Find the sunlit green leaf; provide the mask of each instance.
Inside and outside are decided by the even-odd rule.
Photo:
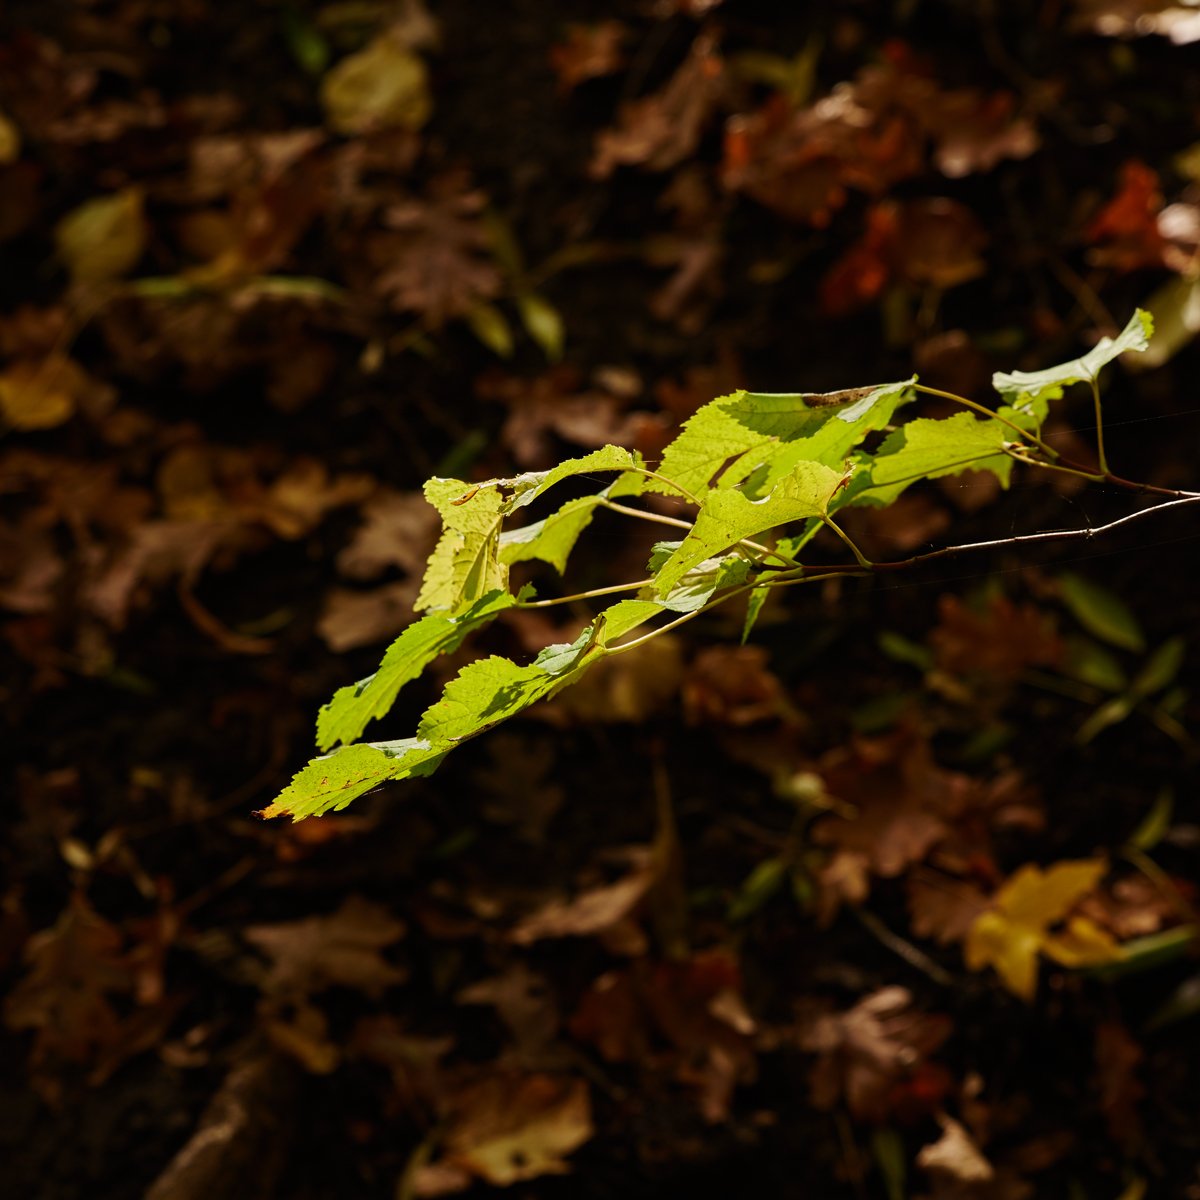
[[[1147,350],[1154,326],[1151,314],[1139,309],[1116,339],[1104,337],[1085,355],[1080,358],[1035,372],[997,372],[993,377],[993,386],[1008,403],[1012,411],[1006,415],[1024,418],[1023,427],[1040,426],[1048,413],[1049,402],[1062,397],[1065,387],[1079,382],[1096,380],[1104,366],[1126,352]]]

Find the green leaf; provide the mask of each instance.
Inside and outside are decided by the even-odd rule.
[[[564,571],[568,557],[578,538],[591,521],[599,502],[599,497],[589,496],[569,501],[554,513],[540,521],[515,529],[503,531],[500,540],[500,559],[506,565],[529,560],[539,560],[549,563],[560,573]]]
[[[741,555],[731,554],[705,560],[689,571],[669,593],[659,601],[663,608],[680,614],[697,611],[705,605],[717,591],[744,583],[749,575],[750,562]],[[660,556],[658,546],[650,562],[650,570],[654,573],[669,554],[675,552],[664,548],[677,544],[659,543],[664,549]]]
[[[1123,692],[1128,687],[1128,678],[1118,659],[1106,648],[1088,638],[1080,637],[1067,638],[1064,671],[1069,677],[1104,691],[1113,692]]]
[[[1049,402],[1061,398],[1065,387],[1079,382],[1095,380],[1104,366],[1126,352],[1147,350],[1154,326],[1151,314],[1139,308],[1120,335],[1116,339],[1104,337],[1083,357],[1036,372],[997,372],[993,377],[993,388],[1010,403],[1011,411],[1000,410],[1021,424],[1039,426],[1048,414]]]
[[[1182,665],[1186,650],[1185,640],[1181,637],[1174,637],[1161,645],[1151,656],[1135,677],[1130,688],[1130,695],[1136,699],[1143,699],[1167,687],[1174,679]]]
[[[1002,451],[1010,431],[998,421],[977,418],[967,411],[944,419],[923,418],[907,422],[884,440],[870,466],[869,479],[865,484],[852,485],[844,503],[860,500],[880,506],[890,504],[910,485],[922,479],[932,479],[969,470],[991,470],[1007,487],[1013,461]]]
[[[481,343],[500,357],[505,358],[511,357],[514,347],[514,338],[506,317],[496,306],[485,302],[478,302],[465,315],[466,322]]]
[[[623,600],[601,613],[572,643],[547,646],[527,667],[497,656],[470,663],[446,685],[442,697],[424,712],[415,737],[398,741],[351,745],[311,761],[262,815],[272,817],[289,813],[296,820],[340,809],[382,782],[432,773],[450,749],[576,681],[591,664],[608,654],[608,643],[628,633],[664,610],[662,603],[646,600]]]
[[[758,619],[762,609],[768,597],[769,590],[765,587],[759,587],[750,592],[748,599],[746,612],[741,634],[741,644],[745,645]]]
[[[419,610],[455,610],[480,598],[490,591],[507,588],[507,568],[498,559],[498,548],[504,498],[499,489],[485,485],[474,487],[460,480],[435,478],[426,483],[424,491],[427,500],[437,509],[443,520],[443,532],[429,562],[415,607]]]
[[[543,351],[549,360],[556,361],[561,358],[564,341],[564,328],[562,319],[557,309],[538,293],[529,292],[517,297],[517,304],[522,322],[526,330]]]
[[[642,481],[645,477],[637,474],[644,464],[641,455],[621,447],[607,445],[581,457],[567,460],[546,471],[525,473],[511,478],[491,480],[481,486],[496,486],[511,490],[514,495],[505,507],[506,512],[528,505],[556,484],[570,477],[600,472],[632,470],[635,475],[614,482],[603,495],[636,495],[645,489]]]
[[[1069,572],[1061,575],[1058,580],[1061,599],[1071,613],[1088,632],[1114,646],[1133,651],[1142,651],[1145,647],[1145,637],[1134,615],[1118,597],[1100,585],[1081,576]]]
[[[752,500],[737,489],[720,489],[708,492],[692,529],[662,567],[655,582],[655,590],[659,596],[668,595],[683,577],[707,559],[714,558],[743,540],[788,522],[824,514],[830,499],[843,477],[841,472],[817,462],[801,462],[762,500]]]
[[[755,469],[766,468],[759,487],[769,488],[803,460],[839,468],[848,452],[871,431],[889,424],[897,407],[911,397],[911,379],[906,381],[830,394],[764,394],[741,391],[714,400],[697,411],[685,424],[683,431],[667,448],[658,472],[699,496],[713,483],[725,488],[744,481]],[[647,490],[661,492],[671,490],[658,481],[652,481]]]
[[[468,635],[490,623],[501,612],[517,603],[517,598],[504,591],[494,590],[464,610],[453,615],[430,613],[405,629],[387,650],[376,673],[358,683],[340,688],[320,712],[317,723],[317,745],[325,751],[338,742],[347,743],[355,741],[371,721],[384,715],[389,711],[402,687],[419,676],[426,666],[437,657],[457,650]]]
[[[314,759],[295,775],[291,783],[261,815],[268,818],[286,814],[297,820],[342,809],[359,796],[388,780],[431,771],[444,751],[412,738],[402,742],[356,745],[342,748],[329,755]]]
[[[1143,852],[1151,851],[1162,839],[1170,829],[1174,806],[1174,794],[1170,787],[1163,787],[1149,811],[1129,838],[1129,845]]]

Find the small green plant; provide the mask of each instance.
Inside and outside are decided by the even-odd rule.
[[[910,380],[819,395],[739,392],[714,400],[694,414],[652,470],[637,453],[611,445],[547,471],[476,483],[434,477],[424,493],[442,517],[443,532],[429,562],[416,606],[426,614],[407,628],[388,649],[375,675],[340,689],[318,715],[317,744],[321,751],[264,812],[299,819],[340,809],[382,782],[429,775],[455,747],[568,686],[600,660],[624,653],[721,605],[745,602],[743,637],[748,635],[769,592],[830,578],[898,570],[970,550],[1096,535],[1157,510],[1200,501],[1200,495],[1135,484],[1110,472],[1104,443],[1098,377],[1102,367],[1125,352],[1146,350],[1152,329],[1149,315],[1139,310],[1117,339],[1104,338],[1083,358],[1039,372],[995,375],[1001,403],[996,410]],[[1099,528],[1032,533],[985,543],[951,546],[898,561],[871,563],[842,529],[837,514],[853,506],[887,507],[916,482],[974,470],[992,471],[1006,488],[1016,463],[1170,498]],[[402,687],[506,611],[612,597],[629,593],[601,610],[573,643],[549,645],[527,666],[499,656],[482,657],[463,668],[422,716],[413,737],[394,741],[360,742],[370,723],[390,711]],[[537,559],[563,572],[576,543],[600,508],[671,528],[675,539],[657,543],[643,579],[552,599],[536,599],[532,588],[510,589],[510,567]],[[1041,436],[1051,406],[1071,384],[1088,383],[1095,401],[1098,468],[1064,459]],[[614,476],[602,491],[568,500],[540,520],[522,523],[535,503],[566,479],[603,473]],[[966,410],[944,418],[917,417],[897,424],[896,414],[920,392],[951,400]],[[805,549],[823,528],[846,544],[846,562],[815,563]],[[636,506],[647,495],[673,496],[691,511],[685,519]]]

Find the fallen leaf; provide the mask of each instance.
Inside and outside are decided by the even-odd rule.
[[[636,847],[629,850],[627,856],[632,870],[614,883],[591,888],[569,899],[554,899],[519,922],[510,935],[512,941],[518,944],[530,944],[540,940],[571,937],[583,937],[606,933],[629,920],[657,881],[659,868],[649,847]]]
[[[405,926],[380,905],[353,895],[334,913],[291,922],[250,926],[243,931],[245,938],[265,955],[270,962],[260,986],[269,995],[303,997],[333,986],[351,987],[375,998],[405,980],[408,974],[385,960],[381,952],[405,936]]]
[[[1005,683],[1012,683],[1030,666],[1056,666],[1061,662],[1064,651],[1053,617],[1031,605],[1018,605],[1002,594],[991,597],[985,609],[977,612],[952,593],[938,598],[939,622],[929,638],[939,668],[956,676],[981,676]]]
[[[1103,859],[1060,862],[1045,870],[1031,863],[1016,871],[992,898],[991,907],[974,920],[964,946],[965,961],[971,971],[993,966],[1009,990],[1021,998],[1032,1002],[1036,992],[1039,954],[1046,954],[1069,968],[1107,962],[1119,956],[1119,947],[1112,937],[1087,917],[1071,917],[1062,933],[1052,933],[1050,928],[1063,922],[1080,901],[1095,890],[1108,868]]]
[[[512,1077],[497,1075],[470,1086],[454,1098],[442,1152],[442,1164],[465,1174],[462,1186],[467,1186],[473,1177],[501,1187],[543,1176],[569,1173],[566,1158],[594,1135],[588,1086],[583,1080],[539,1074]],[[443,1195],[447,1189],[438,1186],[438,1181],[446,1177],[436,1161],[431,1168],[419,1168],[414,1179],[416,1196]]]
[[[344,58],[330,69],[322,81],[320,95],[329,126],[342,135],[355,136],[393,128],[418,130],[429,120],[433,108],[427,68],[423,60],[393,31],[385,31],[361,50]]]
[[[606,178],[620,165],[635,165],[654,171],[666,170],[693,154],[725,88],[725,69],[713,35],[701,32],[694,41],[684,62],[660,91],[622,105],[617,127],[603,131],[598,137],[589,172],[596,178]]]
[[[557,77],[559,94],[567,94],[587,80],[611,74],[623,66],[622,44],[628,35],[628,28],[619,21],[609,19],[590,25],[572,23],[568,25],[566,40],[551,46],[550,63]]]
[[[143,194],[139,188],[129,188],[122,191],[91,199],[62,218],[54,230],[57,250],[75,283],[98,283],[110,281],[126,275],[140,260],[145,250],[149,232],[143,209]]]
[[[1139,160],[1129,160],[1121,168],[1121,186],[1115,197],[1101,209],[1084,230],[1084,240],[1094,248],[1088,254],[1089,261],[1099,266],[1112,266],[1124,272],[1163,265],[1164,242],[1158,222],[1164,204],[1158,174]]]
[[[995,1174],[993,1167],[983,1155],[962,1125],[944,1114],[938,1114],[938,1122],[942,1130],[942,1135],[936,1142],[926,1145],[917,1155],[916,1164],[929,1172],[943,1174],[955,1182],[969,1184],[991,1181]]]
[[[798,1027],[801,1047],[817,1056],[810,1075],[812,1099],[817,1108],[829,1111],[844,1103],[852,1115],[861,1120],[886,1120],[897,1100],[897,1087],[941,1045],[952,1029],[948,1018],[914,1010],[911,992],[894,985],[872,993],[845,1013],[802,1013]]]

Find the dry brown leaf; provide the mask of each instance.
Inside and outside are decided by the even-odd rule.
[[[337,557],[338,572],[346,578],[362,581],[376,578],[389,568],[397,567],[410,576],[422,575],[440,528],[438,513],[419,492],[399,492],[389,489],[381,489],[365,503],[362,510],[363,522]]]
[[[323,611],[317,625],[317,632],[329,647],[337,653],[391,639],[412,621],[420,583],[419,576],[402,581],[384,585],[366,591],[332,588],[326,597]]]
[[[245,928],[244,937],[270,960],[261,985],[265,992],[274,996],[304,997],[332,986],[350,987],[375,997],[406,979],[406,972],[386,961],[381,953],[404,936],[405,926],[380,905],[353,895],[335,913],[289,922]]]
[[[828,794],[855,815],[830,814],[820,819],[813,828],[815,841],[864,856],[876,874],[892,878],[923,858],[950,832],[949,822],[971,802],[980,785],[966,776],[938,767],[926,740],[912,728],[903,726],[890,735],[878,738],[857,738],[848,746],[831,752],[817,765]]]
[[[952,1029],[948,1018],[915,1011],[910,991],[893,985],[873,993],[844,1013],[803,1014],[798,1027],[801,1047],[818,1056],[810,1074],[813,1104],[828,1111],[842,1103],[860,1120],[885,1120],[897,1102],[897,1089],[944,1041]]]
[[[636,165],[648,170],[661,171],[676,165],[693,154],[725,88],[725,69],[713,35],[702,32],[695,40],[684,63],[660,91],[622,105],[616,128],[605,130],[598,136],[590,170],[594,177],[606,178],[620,165]]]
[[[393,128],[418,130],[428,121],[433,109],[427,68],[422,58],[413,51],[402,31],[387,30],[362,49],[342,59],[326,74],[321,85],[321,101],[330,127],[345,136],[356,136]]]
[[[590,25],[572,23],[568,25],[566,40],[551,47],[550,62],[557,77],[559,94],[567,94],[587,80],[611,74],[622,67],[624,59],[621,48],[628,34],[628,28],[619,21],[609,19]]]
[[[632,869],[628,874],[614,883],[600,886],[581,892],[569,900],[554,899],[519,922],[510,935],[512,941],[518,944],[527,944],[546,939],[592,936],[607,933],[629,921],[658,879],[659,868],[651,849],[647,847],[633,847],[626,855]]]
[[[416,1196],[441,1195],[467,1187],[474,1178],[500,1187],[546,1175],[569,1173],[566,1157],[593,1137],[590,1096],[585,1081],[541,1074],[510,1077],[497,1075],[465,1088],[452,1102],[452,1114],[445,1137],[441,1160],[417,1170],[413,1184]]]
[[[976,918],[989,906],[988,896],[974,883],[944,875],[921,873],[911,875],[907,882],[907,893],[913,934],[919,937],[933,939],[941,945],[949,945],[964,940]]]
[[[956,1183],[974,1184],[991,1181],[995,1175],[993,1167],[983,1155],[966,1130],[960,1123],[944,1114],[938,1114],[938,1122],[942,1130],[941,1136],[936,1142],[926,1145],[917,1155],[916,1164],[929,1172],[943,1174]]]

